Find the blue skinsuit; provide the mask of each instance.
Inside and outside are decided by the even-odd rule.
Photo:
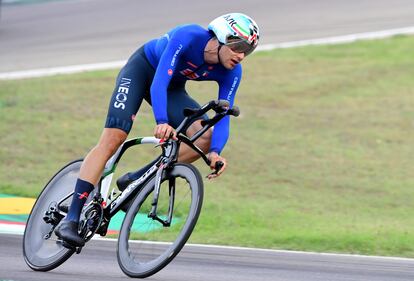
[[[167,108],[172,101],[167,102],[167,91],[169,95],[169,99],[173,99],[174,91],[169,90],[175,85],[183,88],[187,80],[204,81],[216,81],[219,86],[218,98],[228,100],[231,107],[233,106],[235,95],[241,79],[242,70],[241,65],[237,65],[231,70],[226,69],[220,64],[209,64],[204,61],[204,50],[207,43],[213,36],[209,31],[198,25],[193,25],[184,25],[176,27],[160,38],[152,40],[144,45],[145,58],[155,71],[150,84],[150,99],[157,124],[173,122],[168,117],[170,112],[167,113]],[[229,115],[215,125],[211,142],[210,151],[221,152],[227,141],[229,134]],[[118,77],[118,84],[122,76],[127,77],[137,76],[140,69],[137,69],[137,51],[131,58]],[[115,124],[120,122],[116,117],[111,117],[109,113],[106,127],[123,127]],[[111,103],[116,104],[115,94],[117,94],[115,89]],[[110,107],[110,113],[115,110]],[[142,99],[138,103],[138,109]],[[176,110],[182,111],[182,108]]]

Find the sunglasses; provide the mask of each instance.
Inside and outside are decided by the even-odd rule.
[[[229,47],[233,52],[240,53],[244,53],[245,55],[246,56],[253,52],[253,51],[255,48],[255,46],[249,43],[245,40],[237,37],[236,38],[232,37],[229,37],[226,44],[225,45]]]

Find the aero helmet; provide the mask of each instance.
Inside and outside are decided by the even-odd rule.
[[[247,55],[254,51],[258,44],[259,38],[259,28],[255,21],[247,15],[240,13],[231,13],[219,17],[215,19],[208,25],[208,29],[214,33],[218,40],[221,44],[229,46],[233,51],[243,53]]]

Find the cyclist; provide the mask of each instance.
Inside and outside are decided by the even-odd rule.
[[[207,30],[196,24],[178,26],[159,38],[148,42],[134,53],[119,73],[111,100],[104,130],[97,145],[87,155],[82,164],[76,184],[73,198],[66,217],[55,230],[57,236],[74,246],[84,246],[84,241],[78,234],[79,217],[83,206],[89,194],[98,182],[107,161],[126,139],[139,108],[144,98],[152,106],[156,124],[153,135],[160,139],[176,138],[175,129],[184,118],[183,109],[187,107],[194,108],[199,107],[198,103],[189,96],[185,89],[185,84],[187,80],[204,81],[216,81],[219,86],[218,99],[227,99],[232,107],[242,73],[240,62],[256,48],[259,38],[259,27],[249,16],[239,13],[230,13],[214,19],[208,26]],[[216,175],[210,175],[209,179],[218,176],[226,169],[226,160],[220,154],[227,141],[229,133],[229,116],[227,116],[195,142],[208,156],[213,170],[217,161],[222,161],[224,165]],[[117,181],[118,189],[123,190],[131,181],[140,177],[153,163],[137,171],[126,174]],[[198,159],[199,155],[187,146],[181,145],[178,161],[190,163]],[[206,114],[186,128],[186,134],[190,137],[201,128],[201,119],[207,119]]]

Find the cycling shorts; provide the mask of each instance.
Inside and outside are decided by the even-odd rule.
[[[155,73],[154,69],[146,57],[143,46],[133,54],[126,64],[121,70],[117,78],[115,87],[110,102],[106,121],[105,128],[117,128],[122,130],[128,134],[132,128],[133,122],[144,99],[151,105],[150,89]],[[185,107],[194,108],[199,108],[200,106],[196,101],[189,96],[185,89],[185,83],[175,84],[171,84],[167,90],[168,94],[167,108],[169,123],[172,127],[177,128],[184,118],[183,111]],[[208,119],[207,114],[198,119]]]

